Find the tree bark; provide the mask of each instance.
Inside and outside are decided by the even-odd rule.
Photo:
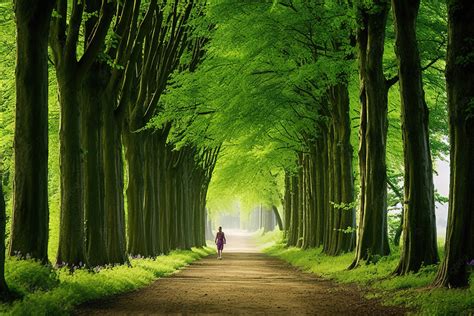
[[[302,244],[304,231],[304,223],[303,219],[304,209],[304,201],[305,197],[303,183],[303,153],[299,151],[298,156],[298,170],[297,179],[298,201],[298,217],[297,235],[296,246],[301,248]]]
[[[430,265],[438,262],[436,227],[434,197],[433,174],[429,140],[429,126],[428,122],[429,112],[424,97],[421,68],[416,35],[416,20],[420,3],[420,0],[391,0],[395,18],[396,38],[396,51],[399,67],[399,77],[401,100],[401,107],[405,170],[404,188],[405,192],[404,200],[403,247],[399,264],[394,273],[400,275],[418,271],[422,265]]]
[[[350,143],[350,132],[351,130],[349,112],[349,95],[347,83],[341,83],[330,88],[330,94],[329,103],[331,106],[331,111],[332,120],[331,125],[333,138],[331,145],[333,172],[333,178],[330,187],[334,189],[332,201],[335,205],[332,211],[334,219],[333,224],[330,228],[333,232],[331,244],[326,253],[330,255],[337,255],[341,253],[352,251],[355,245],[355,235],[353,231],[346,231],[355,227],[355,208],[350,206],[354,201],[354,187],[352,167],[352,147]]]
[[[125,152],[128,168],[128,185],[126,193],[127,194],[128,216],[128,251],[131,256],[143,256],[146,254],[145,235],[145,227],[143,210],[144,184],[144,175],[143,168],[144,155],[142,146],[139,144],[140,140],[140,137],[134,133],[124,129],[124,135]]]
[[[10,291],[6,282],[5,277],[5,238],[6,218],[6,214],[5,203],[2,185],[0,183],[0,240],[1,238],[0,247],[0,301],[8,301],[10,298]]]
[[[284,204],[283,202],[284,208],[284,216],[285,220],[284,222],[285,238],[288,238],[289,230],[290,230],[291,210],[291,188],[290,177],[291,177],[290,173],[286,170],[285,171],[285,185]]]
[[[120,120],[115,113],[115,107],[113,103],[111,104],[103,102],[102,116],[103,128],[101,135],[102,152],[104,175],[104,205],[106,224],[106,241],[109,263],[116,264],[122,264],[128,262],[126,251],[125,218],[124,185],[124,168],[123,159],[122,132]],[[104,96],[109,100],[114,98],[106,93]]]
[[[474,61],[472,57],[474,32],[474,2],[467,0],[448,1],[448,48],[446,73],[450,134],[450,186],[448,220],[445,249],[445,257],[440,266],[434,283],[436,286],[455,287],[463,287],[469,284],[469,276],[467,265],[468,261],[474,260],[474,197],[470,185],[474,180],[474,90]]]
[[[357,36],[359,51],[360,92],[361,106],[359,161],[361,190],[359,218],[359,231],[356,249],[356,256],[350,268],[356,267],[363,260],[371,261],[378,256],[388,255],[390,251],[388,242],[387,225],[387,214],[386,152],[387,118],[387,101],[388,89],[383,72],[383,56],[385,32],[387,17],[390,6],[388,2],[384,0],[375,1],[377,7],[373,9],[359,7],[358,12],[361,20]]]
[[[323,156],[324,154],[324,142],[321,136],[316,141],[316,154],[315,169],[316,203],[316,226],[317,228],[315,232],[316,236],[315,243],[315,248],[323,245],[327,228],[325,224],[326,219],[325,198],[324,192],[325,184],[325,169]]]
[[[93,71],[84,78],[81,103],[83,107],[83,112],[81,118],[82,145],[84,156],[84,207],[85,229],[85,250],[87,259],[90,266],[100,266],[109,263],[107,255],[106,238],[106,222],[104,204],[104,166],[101,147],[102,119],[101,115],[103,110],[103,105],[101,95],[103,89],[99,66],[95,64],[92,69]]]
[[[299,202],[298,194],[299,196],[298,183],[298,175],[293,173],[290,177],[291,189],[291,212],[290,223],[289,228],[290,226],[288,241],[288,246],[296,246],[298,238],[298,225],[299,227],[298,221],[299,205],[298,200]]]
[[[275,216],[276,221],[280,231],[283,231],[283,225],[282,220],[277,207],[274,204],[272,207],[273,212]]]
[[[144,195],[144,202],[143,206],[145,230],[145,237],[146,251],[145,256],[150,257],[155,257],[157,254],[157,245],[154,243],[156,239],[155,236],[157,231],[155,216],[157,216],[157,210],[155,202],[156,188],[154,179],[157,173],[157,163],[155,160],[155,154],[153,146],[153,139],[154,135],[147,131],[145,131],[138,134],[143,138],[144,146],[143,150],[144,152],[144,160],[143,171],[145,176]]]
[[[77,90],[79,86],[74,70],[64,69],[57,72],[59,89],[61,109],[60,148],[61,192],[60,227],[59,246],[57,258],[57,264],[61,265],[78,266],[86,263],[86,259],[84,249],[84,212],[83,205],[84,201],[83,168],[83,153],[81,147],[81,141],[80,137],[81,133],[80,124],[81,109]]]
[[[42,3],[31,3],[30,1],[19,0],[15,2],[15,11],[17,31],[16,94],[16,110],[14,148],[15,156],[15,171],[12,222],[9,255],[28,256],[39,260],[44,263],[48,262],[47,250],[48,246],[49,222],[48,195],[48,37],[51,17],[54,1],[49,0]]]

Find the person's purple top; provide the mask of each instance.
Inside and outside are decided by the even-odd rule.
[[[218,250],[222,250],[223,248],[225,237],[224,232],[218,232],[216,237],[217,241],[217,244]]]

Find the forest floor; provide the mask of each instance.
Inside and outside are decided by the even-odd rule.
[[[324,315],[344,314],[359,315],[403,315],[408,311],[399,307],[382,306],[378,300],[364,298],[364,291],[354,285],[341,285],[298,270],[281,260],[260,253],[249,234],[227,232],[228,244],[224,250],[223,260],[217,260],[214,255],[198,260],[186,268],[168,277],[159,279],[151,285],[133,292],[83,304],[75,311],[75,315],[108,314],[172,314],[176,315],[209,314],[230,314],[293,315],[297,314]]]

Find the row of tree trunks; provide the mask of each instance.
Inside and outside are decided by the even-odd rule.
[[[173,249],[189,249],[193,247],[205,245],[205,206],[208,181],[205,176],[206,172],[195,158],[196,149],[188,147],[183,148],[178,151],[166,143],[167,131],[145,131],[136,132],[127,132],[125,139],[126,156],[129,176],[129,182],[127,191],[128,211],[128,228],[129,244],[128,251],[132,256],[151,257],[167,253]]]
[[[347,85],[342,84],[331,91],[331,111],[335,112],[328,123],[319,124],[318,135],[316,139],[308,139],[309,152],[299,152],[297,161],[298,171],[293,174],[286,173],[285,186],[285,192],[283,203],[285,212],[287,245],[305,248],[322,246],[324,252],[330,255],[335,255],[350,251],[355,247],[355,236],[354,232],[355,222],[354,193],[352,167],[352,151],[350,138],[349,100],[348,96]]]
[[[168,252],[172,248],[206,244],[203,230],[205,195],[210,177],[209,166],[200,166],[191,154],[192,166],[185,171],[174,161],[176,153],[166,144],[166,137],[158,137],[159,132],[138,132],[155,113],[153,109],[157,102],[170,73],[179,65],[179,58],[187,46],[186,23],[194,6],[193,0],[182,7],[177,3],[171,4],[166,28],[162,26],[166,3],[158,5],[158,1],[151,1],[142,19],[140,1],[117,2],[101,0],[87,0],[68,4],[68,0],[56,3],[57,16],[49,24],[54,2],[49,1],[39,8],[17,0],[18,29],[20,35],[19,56],[22,60],[17,71],[18,87],[37,83],[33,89],[17,89],[32,92],[18,94],[17,123],[16,144],[17,158],[26,160],[17,163],[16,184],[17,189],[10,252],[47,261],[48,212],[47,197],[47,94],[47,45],[49,36],[58,83],[61,112],[60,146],[61,196],[60,234],[57,264],[70,266],[87,265],[121,264],[127,262],[125,227],[123,141],[127,146],[126,153],[130,177],[129,194],[129,230],[134,230],[129,243],[129,252],[149,256]],[[115,18],[114,32],[120,40],[117,46],[105,48],[104,42],[114,14]],[[130,70],[136,65],[145,67],[139,89],[130,89],[135,77]],[[133,109],[132,128],[127,130],[129,122],[125,122],[125,105],[129,103],[141,104]],[[115,62],[113,68],[96,58],[100,52]],[[195,220],[199,223],[189,236],[183,227],[192,226]],[[146,74],[158,73],[159,82],[148,79]],[[78,46],[81,42],[85,44],[82,56],[77,56]],[[189,176],[199,170],[199,177]],[[195,200],[189,203],[184,194]],[[145,103],[153,110],[142,108]]]

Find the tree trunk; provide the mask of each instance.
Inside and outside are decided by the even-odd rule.
[[[303,153],[299,151],[298,156],[298,170],[297,179],[298,201],[298,218],[297,237],[296,246],[301,247],[302,245],[304,229],[304,223],[303,219],[304,209],[304,201],[305,197],[303,183]]]
[[[290,227],[288,241],[288,246],[296,246],[298,238],[298,225],[299,227],[298,221],[299,205],[298,200],[299,202],[298,194],[299,196],[298,183],[298,174],[292,174],[290,178],[291,188],[291,210]]]
[[[5,279],[5,238],[6,218],[6,214],[5,203],[2,185],[0,183],[0,240],[1,238],[0,247],[0,301],[8,301],[10,298],[10,292]]]
[[[324,192],[325,188],[324,181],[324,175],[325,173],[323,157],[323,141],[321,136],[316,141],[315,147],[316,145],[315,162],[314,161],[315,169],[315,194],[316,220],[315,218],[316,224],[315,235],[316,235],[314,247],[320,247],[323,243],[325,234],[327,227],[325,224],[325,211]]]
[[[274,205],[272,205],[272,209],[278,226],[280,231],[283,231],[283,225],[282,220],[277,207]]]
[[[302,249],[306,249],[310,247],[309,242],[310,242],[311,228],[310,230],[311,220],[311,215],[309,205],[309,177],[310,179],[309,170],[309,157],[308,153],[304,153],[302,163],[302,176],[301,183],[302,185],[301,189],[302,193],[302,226],[303,230],[301,236],[301,245]]]
[[[144,188],[144,165],[143,167],[144,156],[143,149],[140,143],[140,136],[134,133],[124,130],[124,135],[125,152],[128,168],[128,185],[126,193],[127,194],[128,216],[128,251],[130,255],[135,256],[139,255],[143,256],[146,254],[145,233],[145,228],[143,208]]]
[[[205,236],[206,240],[212,240],[214,237],[212,231],[212,222],[209,217],[209,211],[210,210],[206,209],[206,229]]]
[[[438,262],[436,227],[432,167],[429,139],[429,127],[428,120],[429,112],[424,97],[421,68],[416,36],[416,20],[420,3],[420,0],[392,0],[395,21],[396,35],[396,53],[398,58],[401,101],[402,129],[403,135],[405,170],[404,188],[405,192],[404,202],[403,247],[399,264],[394,274],[402,275],[412,272],[417,272],[422,265],[430,265]]]
[[[448,49],[446,75],[450,132],[450,186],[448,220],[445,249],[445,257],[439,268],[434,284],[437,286],[456,287],[468,286],[469,276],[466,262],[474,260],[474,197],[470,185],[474,180],[474,108],[473,104],[474,96],[474,59],[470,55],[474,49],[473,39],[474,35],[474,2],[467,0],[448,1]]]
[[[155,202],[156,188],[154,179],[157,173],[157,163],[155,159],[155,155],[153,143],[153,134],[147,131],[138,134],[144,139],[144,166],[143,171],[145,176],[144,197],[144,202],[143,206],[144,210],[145,237],[146,251],[145,256],[149,257],[153,257],[157,255],[157,245],[153,242],[156,240],[155,235],[158,232],[155,226],[155,216],[157,216],[157,210]]]
[[[330,88],[330,101],[331,107],[333,137],[331,146],[332,152],[332,161],[334,178],[331,185],[334,189],[333,202],[335,206],[332,213],[334,213],[333,238],[331,246],[326,253],[330,255],[337,255],[341,253],[352,251],[355,244],[355,236],[353,231],[346,231],[355,227],[355,209],[349,206],[354,201],[354,188],[352,168],[352,147],[350,143],[350,132],[351,130],[349,112],[349,94],[347,84],[343,83]]]
[[[325,125],[321,131],[322,139],[321,138],[322,146],[321,158],[323,169],[323,179],[322,196],[323,204],[324,220],[323,225],[325,228],[323,239],[323,248],[328,242],[330,238],[331,230],[330,221],[331,215],[330,210],[330,206],[329,187],[330,183],[329,178],[329,164],[328,153],[329,149],[327,145],[327,139],[328,137],[326,127]]]
[[[78,90],[80,85],[75,75],[75,71],[66,67],[59,69],[57,73],[61,108],[60,149],[61,191],[61,208],[59,246],[57,258],[57,265],[63,265],[76,266],[84,264],[86,260],[84,250],[84,223],[83,160],[83,153],[81,147],[81,130],[80,125],[81,119],[81,109],[79,99]]]
[[[290,178],[291,176],[289,172],[285,170],[285,185],[284,204],[283,202],[284,208],[284,214],[285,222],[284,220],[285,237],[288,238],[288,234],[290,229],[291,211],[291,187]]]
[[[359,217],[359,232],[355,259],[350,268],[356,267],[363,260],[372,261],[374,257],[388,255],[390,251],[388,242],[387,225],[387,207],[386,158],[387,112],[387,97],[388,93],[387,84],[383,72],[383,57],[385,30],[388,12],[390,7],[388,2],[381,0],[376,2],[378,9],[369,11],[364,8],[358,8],[362,24],[359,28],[357,37],[359,49],[359,65],[361,89],[361,111],[359,161],[361,182],[361,199]]]
[[[326,144],[328,165],[327,168],[328,181],[325,188],[327,191],[329,204],[327,216],[328,237],[323,245],[323,252],[327,254],[332,254],[336,245],[336,237],[337,233],[336,229],[338,222],[339,213],[336,209],[334,203],[338,201],[337,192],[337,181],[340,181],[337,177],[337,173],[338,167],[335,160],[336,152],[337,149],[335,145],[334,147],[335,139],[334,131],[331,125],[328,129]]]
[[[166,171],[169,157],[165,141],[161,141],[159,147],[158,153],[159,157],[159,169],[161,185],[160,186],[161,190],[159,191],[160,199],[160,204],[159,215],[161,243],[160,243],[162,252],[166,254],[170,252],[170,241],[169,236],[170,230],[169,223],[170,223],[168,207],[169,207],[169,198],[167,192],[167,188],[169,184],[169,176]],[[191,232],[188,233],[192,234]]]
[[[103,121],[101,137],[104,177],[104,206],[106,222],[106,241],[109,263],[116,264],[122,264],[128,261],[126,250],[125,221],[124,190],[124,176],[123,151],[121,133],[122,135],[121,125],[114,111],[115,107],[113,103],[109,102],[103,102],[102,121]],[[106,93],[105,97],[109,100],[114,99]]]
[[[12,222],[9,254],[12,255],[29,256],[46,263],[48,259],[47,250],[48,246],[49,222],[48,195],[48,51],[48,38],[51,15],[54,1],[49,0],[42,3],[31,3],[30,1],[18,0],[15,3],[15,10],[17,30],[16,95],[15,137],[14,141],[15,171]]]
[[[90,266],[100,266],[109,263],[107,255],[106,240],[106,222],[104,206],[104,166],[102,158],[101,142],[102,122],[101,114],[104,105],[101,97],[102,89],[99,66],[94,64],[93,72],[85,77],[82,89],[81,103],[83,108],[83,112],[81,117],[82,145],[84,156],[84,206],[85,228],[85,250],[87,259]]]

